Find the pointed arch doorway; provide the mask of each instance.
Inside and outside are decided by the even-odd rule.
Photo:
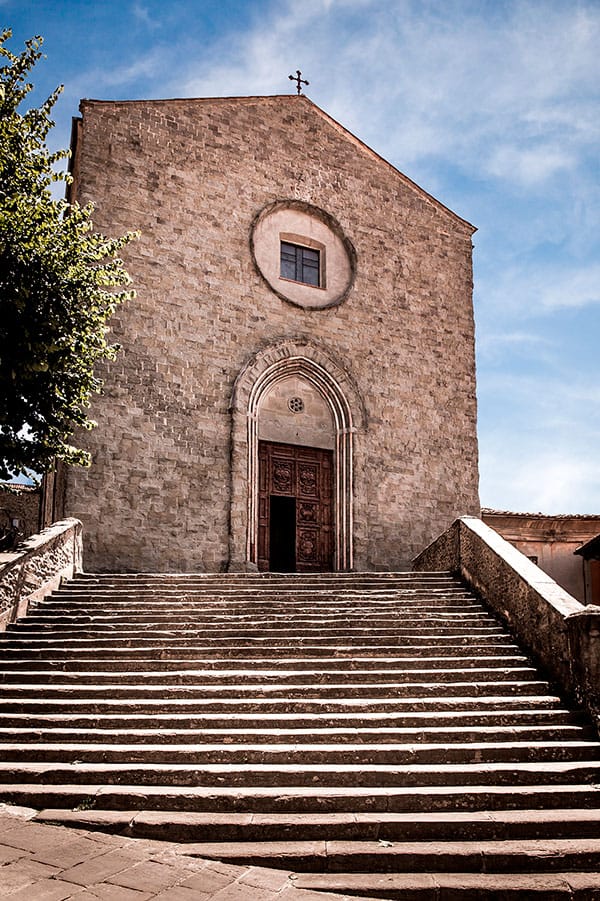
[[[333,567],[334,498],[333,483],[335,432],[330,408],[318,388],[303,373],[281,374],[262,391],[257,407],[258,457],[258,501],[257,564],[260,571],[293,572],[317,572],[331,571]]]
[[[260,568],[275,571],[347,571],[353,568],[354,511],[353,480],[354,434],[364,418],[362,403],[349,376],[317,346],[293,339],[260,351],[242,371],[237,379],[232,400],[232,501],[230,543],[230,569]],[[277,541],[276,532],[285,533],[281,537],[282,548],[271,559],[271,540]]]

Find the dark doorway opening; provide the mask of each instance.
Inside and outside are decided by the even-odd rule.
[[[333,569],[333,450],[260,441],[258,451],[258,570],[263,571],[296,572],[327,572]]]
[[[273,572],[296,572],[296,497],[270,495],[269,543],[269,569]]]

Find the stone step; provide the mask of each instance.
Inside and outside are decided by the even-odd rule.
[[[382,611],[390,608],[411,609],[423,606],[433,609],[443,609],[447,606],[474,609],[482,608],[482,603],[467,591],[456,589],[451,590],[429,589],[414,591],[395,590],[377,591],[372,590],[335,592],[329,590],[315,591],[227,591],[215,592],[182,588],[178,589],[140,590],[133,588],[129,590],[92,591],[71,589],[57,592],[32,602],[31,610],[39,612],[63,607],[67,610],[72,603],[74,611],[86,606],[96,610],[107,607],[124,608],[128,603],[137,607],[146,602],[150,608],[179,604],[193,608],[214,608],[220,611],[238,609],[242,612],[257,609],[282,611],[287,607],[300,614],[319,612],[327,615],[333,612],[353,612],[359,609]]]
[[[558,872],[538,871],[534,873],[510,872],[499,873],[450,873],[438,872],[431,874],[421,872],[409,873],[331,873],[299,874],[293,878],[296,889],[313,891],[322,895],[323,899],[337,895],[344,898],[354,896],[365,899],[387,899],[391,901],[527,901],[532,898],[541,901],[589,901],[600,896],[600,874],[596,872]]]
[[[110,617],[39,617],[16,622],[7,626],[6,636],[22,635],[46,637],[53,633],[76,635],[84,631],[98,636],[105,633],[155,632],[162,635],[178,634],[183,630],[194,633],[202,632],[205,626],[214,631],[218,628],[231,628],[233,624],[239,629],[256,629],[261,627],[256,615],[196,616],[191,620],[166,614],[161,617],[153,614],[140,615],[136,616],[118,615]],[[301,628],[314,629],[367,628],[372,625],[373,628],[391,630],[389,615],[376,618],[342,616],[329,619],[307,618],[303,621],[300,617],[278,616],[269,618],[271,632],[276,632],[282,629],[296,629]],[[412,622],[440,622],[440,615],[430,616],[425,614],[410,618]],[[481,617],[469,617],[468,622],[483,621]],[[408,622],[403,616],[403,626]],[[456,614],[449,614],[453,621]]]
[[[88,669],[98,666],[103,670],[115,668],[147,670],[156,668],[157,662],[164,669],[204,669],[217,653],[223,659],[234,661],[244,661],[245,666],[255,658],[263,658],[268,651],[272,661],[277,654],[282,662],[290,659],[285,649],[269,647],[221,647],[215,648],[208,647],[192,648],[100,648],[95,654],[93,648],[81,648],[77,651],[66,650],[61,654],[60,648],[51,651],[43,649],[31,650],[6,649],[0,656],[0,666],[1,670],[41,668]],[[388,659],[384,648],[354,648],[344,645],[334,647],[307,647],[308,656],[314,658],[335,656],[343,671],[346,658],[354,658],[356,649],[361,655],[371,657],[373,661]],[[389,650],[396,655],[407,648],[397,646]],[[293,652],[298,653],[300,649],[297,645]]]
[[[440,811],[462,814],[479,810],[489,818],[494,810],[522,811],[575,808],[580,811],[600,808],[600,788],[589,784],[578,784],[576,779],[564,784],[480,785],[373,786],[363,787],[352,785],[341,787],[307,785],[279,787],[246,785],[241,792],[239,786],[216,785],[198,786],[183,785],[114,783],[100,780],[76,783],[57,779],[54,783],[29,781],[0,783],[0,798],[11,803],[31,807],[58,807],[78,813],[89,812],[99,821],[103,816],[110,821],[113,812],[134,811],[145,814],[149,811],[211,812],[226,815],[233,812],[269,815],[279,814],[369,813],[379,816],[391,813],[406,813],[411,820],[416,814],[428,817]],[[74,772],[72,766],[64,775]]]
[[[63,646],[36,649],[20,648],[5,648],[2,653],[1,666],[6,667],[12,662],[26,664],[28,669],[34,661],[37,667],[44,660],[64,663],[71,661],[78,663],[93,660],[102,661],[102,666],[106,666],[106,661],[114,659],[121,666],[125,666],[125,661],[152,661],[159,657],[164,660],[178,661],[177,669],[182,662],[201,661],[220,655],[224,657],[249,659],[253,657],[264,656],[267,651],[272,658],[276,655],[286,659],[303,651],[310,657],[335,655],[339,660],[360,655],[386,659],[390,655],[396,655],[411,648],[404,642],[393,645],[368,646],[347,644],[339,645],[303,645],[299,644],[280,646],[272,640],[265,645],[240,642],[229,646],[222,642],[195,647],[169,646],[141,648],[131,647],[84,648],[74,649],[67,643]]]
[[[280,674],[273,672],[262,675],[251,671],[241,671],[237,682],[231,678],[220,679],[218,670],[213,673],[214,678],[209,681],[205,677],[191,678],[180,684],[167,683],[147,684],[139,679],[138,684],[110,685],[111,698],[163,698],[167,704],[171,698],[196,697],[280,697],[299,698],[317,696],[321,698],[383,698],[406,697],[412,694],[464,694],[468,692],[478,695],[484,691],[495,694],[548,693],[549,684],[535,681],[536,671],[530,668],[512,668],[473,668],[466,672],[458,669],[405,671],[397,674],[384,673],[386,681],[364,680],[340,680],[339,674],[333,672],[330,679],[324,674],[317,680],[309,673],[303,679],[303,673]],[[89,682],[81,679],[71,684],[0,683],[0,698],[40,698],[103,697],[106,693],[106,684],[95,684],[93,678]],[[467,673],[475,681],[466,680]]]
[[[16,647],[22,645],[42,646],[46,643],[60,641],[93,641],[104,642],[112,640],[125,641],[158,641],[162,642],[195,641],[204,636],[218,637],[229,636],[236,638],[272,637],[293,639],[320,636],[351,638],[366,636],[393,638],[419,628],[418,621],[410,622],[405,620],[401,630],[388,624],[384,627],[373,627],[368,624],[329,626],[325,624],[302,628],[282,624],[276,628],[267,628],[257,624],[233,627],[224,623],[218,623],[204,627],[198,623],[158,628],[155,624],[145,623],[138,628],[115,625],[98,628],[94,625],[82,624],[75,628],[53,627],[42,629],[14,629],[0,633],[0,647],[6,645]],[[429,630],[427,622],[423,620],[423,634]],[[434,629],[436,633],[442,630],[439,620]],[[471,622],[472,626],[478,628],[478,623]],[[454,620],[452,630],[456,630]]]
[[[30,670],[78,673],[94,671],[113,672],[178,672],[183,673],[209,669],[243,669],[252,666],[271,668],[282,666],[282,656],[286,665],[298,669],[310,669],[314,668],[349,671],[356,669],[372,669],[386,671],[403,666],[407,660],[415,660],[416,648],[397,647],[387,656],[369,650],[369,654],[358,655],[349,651],[342,654],[337,648],[334,656],[330,656],[321,648],[318,655],[307,654],[299,657],[297,646],[290,655],[264,656],[265,648],[261,657],[260,649],[253,649],[245,654],[241,650],[237,657],[229,648],[227,657],[208,652],[204,656],[184,659],[174,657],[165,659],[156,656],[132,657],[104,657],[96,659],[90,655],[84,658],[72,657],[45,658],[40,655],[31,660],[15,654],[9,659],[3,654],[0,660],[0,679],[2,673],[17,673]],[[432,648],[439,655],[436,659],[450,663],[465,653],[466,644]],[[473,651],[483,655],[510,654],[514,653],[512,645],[481,645],[473,643]]]
[[[502,624],[484,611],[446,608],[437,609],[423,608],[332,610],[321,612],[307,609],[303,606],[296,611],[285,607],[261,611],[253,607],[221,609],[210,605],[204,608],[195,608],[166,604],[161,610],[149,605],[135,606],[124,604],[113,610],[84,608],[77,610],[70,606],[51,611],[43,610],[18,620],[9,627],[8,632],[32,631],[44,631],[50,628],[112,628],[135,629],[141,627],[164,629],[198,628],[204,625],[224,625],[242,628],[271,625],[274,631],[283,626],[317,628],[321,626],[335,628],[342,626],[368,626],[392,628],[424,622],[431,627],[437,625],[446,627],[458,623],[465,625],[472,623],[492,626],[504,635],[510,635]]]
[[[288,693],[283,697],[222,698],[206,697],[170,697],[168,705],[169,713],[237,712],[242,713],[343,713],[390,712],[399,714],[403,711],[434,710],[438,711],[492,709],[507,710],[510,704],[516,707],[560,706],[560,699],[544,695],[528,696],[524,687],[522,693],[485,695],[485,686],[477,687],[477,696],[452,695],[448,685],[443,685],[444,691],[431,697],[419,697],[410,692],[404,697],[379,697],[357,698],[347,697],[325,698],[292,698]],[[4,714],[56,712],[67,713],[84,709],[88,712],[120,714],[126,716],[132,713],[160,714],[165,712],[166,702],[160,698],[146,698],[115,700],[103,697],[98,699],[72,697],[68,699],[43,698],[21,699],[15,697],[3,699],[2,706]],[[522,683],[525,687],[535,683]]]
[[[222,743],[235,745],[247,742],[269,744],[280,741],[286,744],[324,742],[373,744],[378,743],[442,743],[463,742],[484,743],[491,740],[495,742],[568,742],[594,739],[592,731],[576,725],[502,726],[498,725],[473,727],[453,726],[422,728],[369,728],[363,725],[359,728],[320,728],[316,724],[309,728],[269,728],[267,724],[259,728],[232,728],[230,723],[223,728],[187,728],[182,725],[175,729],[158,724],[153,728],[136,728],[127,720],[119,721],[119,728],[54,728],[50,725],[15,727],[5,727],[0,714],[0,742],[10,744],[41,743],[80,743],[97,744],[101,743],[182,744]]]
[[[144,596],[159,596],[163,593],[215,598],[224,597],[259,597],[272,598],[321,597],[328,596],[334,599],[379,597],[446,596],[473,596],[463,584],[454,580],[422,580],[378,582],[356,581],[343,582],[292,581],[285,579],[267,582],[261,581],[244,584],[226,581],[208,582],[204,580],[143,582],[137,580],[119,583],[108,580],[101,583],[89,583],[77,579],[59,588],[53,595],[61,598],[69,596],[102,597],[133,595]]]
[[[334,647],[358,640],[363,646],[396,643],[400,641],[405,632],[401,630],[353,629],[337,630],[273,630],[265,629],[231,630],[226,628],[219,630],[192,630],[165,636],[158,634],[147,634],[142,631],[123,636],[118,633],[85,636],[79,632],[63,634],[59,631],[41,635],[22,635],[18,633],[0,633],[0,654],[8,650],[61,649],[65,647],[76,650],[96,647],[103,650],[112,647],[116,649],[136,646],[142,649],[152,647],[186,648],[195,646],[200,642],[204,645],[211,643],[218,645],[232,643],[236,645],[273,643],[278,646],[285,642],[288,646],[295,643],[300,648],[311,642]],[[490,630],[473,627],[464,634],[484,634]],[[429,634],[427,628],[423,627],[422,636]],[[444,634],[437,627],[434,634]],[[457,633],[454,627],[451,632]]]
[[[207,612],[211,609],[224,615],[232,612],[251,613],[256,611],[282,614],[287,609],[297,615],[313,615],[354,614],[360,610],[373,613],[383,613],[390,610],[407,611],[423,609],[433,612],[451,609],[474,611],[484,609],[482,604],[465,591],[445,591],[357,593],[335,594],[325,591],[319,594],[305,592],[269,594],[256,592],[215,594],[182,590],[153,592],[80,592],[72,591],[53,594],[31,603],[30,611],[47,615],[63,608],[69,616],[88,609],[96,613],[114,609],[115,612],[124,612],[130,607],[141,609],[145,603],[151,612],[160,612],[161,608],[187,609]]]
[[[105,616],[104,610],[123,615],[131,607],[141,611],[146,604],[148,612],[161,614],[162,609],[204,611],[207,616],[212,608],[217,615],[227,616],[236,613],[249,616],[253,613],[283,615],[286,610],[298,617],[315,617],[354,616],[363,611],[368,614],[381,616],[390,611],[441,613],[452,611],[464,614],[489,612],[485,605],[467,592],[399,592],[347,594],[342,596],[324,592],[318,595],[304,593],[290,594],[224,593],[217,595],[190,591],[137,593],[131,592],[90,593],[69,591],[61,593],[54,593],[31,603],[28,616],[51,615],[62,609],[65,616],[77,616],[89,609],[95,615]]]
[[[263,731],[276,730],[280,732],[294,728],[308,729],[312,732],[327,729],[350,730],[355,733],[378,729],[385,733],[392,729],[413,729],[419,734],[437,729],[444,731],[482,727],[493,730],[545,727],[554,728],[558,726],[576,724],[579,728],[579,718],[571,712],[557,707],[533,708],[527,711],[516,708],[492,710],[437,710],[386,712],[301,713],[284,710],[278,713],[245,713],[238,711],[197,715],[188,712],[180,713],[157,713],[150,716],[144,714],[128,712],[125,718],[108,714],[68,713],[51,712],[44,714],[12,713],[5,720],[17,727],[43,728],[60,727],[75,729],[121,730],[127,728],[176,730],[182,728],[204,730],[224,730],[232,735],[238,726],[246,734],[254,727]],[[0,714],[0,720],[5,726],[5,721]],[[592,728],[586,723],[586,729]]]
[[[370,572],[301,574],[297,573],[246,573],[242,574],[230,573],[226,574],[210,573],[162,573],[108,574],[78,573],[70,584],[75,587],[90,586],[101,588],[112,585],[119,586],[130,585],[135,586],[185,585],[196,584],[205,586],[242,587],[279,587],[292,591],[296,588],[309,585],[323,585],[334,591],[337,586],[341,587],[348,586],[355,588],[390,586],[447,585],[464,587],[456,577],[448,572],[406,572],[380,573]]]
[[[434,574],[413,572],[393,574],[383,580],[375,574],[329,574],[327,578],[323,578],[324,574],[271,574],[270,579],[261,574],[256,578],[239,579],[233,574],[223,574],[215,579],[216,574],[164,574],[163,578],[141,573],[127,575],[105,574],[97,578],[83,574],[77,574],[74,579],[62,585],[60,590],[82,590],[99,591],[113,589],[119,590],[128,589],[135,590],[194,587],[215,592],[257,590],[294,593],[299,590],[326,590],[333,594],[339,591],[366,591],[373,592],[391,590],[448,589],[468,590],[459,578],[447,573]]]
[[[381,764],[403,766],[411,764],[431,765],[456,763],[462,765],[491,762],[554,761],[588,761],[600,758],[600,744],[590,741],[513,741],[501,742],[388,743],[297,743],[290,744],[275,742],[254,744],[244,743],[151,744],[147,743],[118,744],[77,742],[71,743],[0,744],[0,760],[11,762],[17,761],[117,763],[122,762],[170,764],[174,763],[221,764],[278,764],[377,765]]]
[[[40,782],[61,784],[81,782],[103,784],[147,785],[237,787],[246,791],[248,787],[269,786],[288,789],[293,786],[351,787],[358,784],[364,787],[433,786],[509,785],[514,786],[593,782],[598,776],[598,761],[588,760],[562,761],[541,761],[432,764],[352,764],[348,763],[250,764],[205,763],[201,765],[181,763],[142,763],[50,762],[0,761],[0,783]]]
[[[467,595],[433,597],[429,594],[425,596],[409,598],[397,595],[386,597],[332,598],[326,593],[320,598],[297,595],[293,597],[262,597],[252,596],[244,599],[237,596],[223,596],[214,597],[183,593],[161,594],[146,596],[139,594],[100,597],[89,597],[85,595],[61,598],[52,596],[47,600],[33,602],[29,609],[29,615],[59,616],[76,616],[87,615],[98,616],[125,615],[129,610],[134,615],[146,613],[161,615],[171,612],[178,615],[191,614],[208,616],[213,609],[217,615],[227,616],[235,614],[267,616],[284,615],[286,611],[298,616],[346,616],[394,614],[399,617],[405,614],[417,613],[422,609],[432,614],[450,612],[478,613],[482,606],[470,601]]]
[[[98,599],[124,598],[128,597],[158,599],[162,596],[169,597],[187,597],[200,600],[207,599],[215,601],[222,599],[259,600],[280,602],[286,599],[292,603],[302,600],[314,600],[324,604],[328,598],[333,604],[361,602],[366,603],[392,599],[415,599],[464,598],[476,603],[481,602],[459,583],[427,583],[376,585],[351,585],[301,584],[289,586],[284,583],[268,585],[259,584],[243,586],[220,584],[181,583],[145,585],[132,584],[92,586],[75,582],[58,589],[51,597],[40,599],[34,603],[51,603],[53,599],[88,598],[94,603]]]
[[[357,607],[351,610],[329,607],[321,613],[313,604],[302,604],[295,608],[282,604],[279,608],[272,605],[263,608],[231,606],[218,608],[214,605],[190,605],[175,601],[153,604],[126,603],[93,607],[87,605],[58,607],[53,609],[42,608],[28,612],[28,621],[53,622],[68,618],[79,622],[94,621],[114,623],[127,619],[137,622],[169,621],[170,616],[175,627],[178,623],[193,626],[194,622],[227,621],[264,625],[270,623],[295,622],[299,625],[348,623],[361,625],[384,620],[386,625],[403,628],[405,623],[423,622],[435,625],[437,621],[442,625],[456,623],[484,622],[507,634],[500,623],[492,617],[478,610],[453,609],[444,606],[433,609],[400,605],[372,608]],[[211,609],[215,614],[211,620]]]
[[[377,673],[394,673],[418,670],[496,668],[532,668],[530,659],[509,646],[483,646],[475,649],[472,656],[468,656],[464,646],[459,645],[446,648],[438,648],[423,654],[412,648],[399,648],[393,657],[382,658],[371,655],[339,658],[333,648],[333,656],[320,655],[313,657],[304,655],[286,658],[283,663],[280,656],[258,658],[253,654],[247,658],[213,657],[202,662],[200,666],[190,665],[189,661],[182,661],[181,675],[191,676],[195,673],[238,673],[247,669],[266,673],[277,671],[314,673],[317,678],[322,674],[333,674],[337,671],[360,673],[375,679]],[[88,664],[87,669],[76,670],[82,673],[104,672],[106,676],[115,677],[111,669],[100,670]],[[0,660],[0,681],[10,672],[9,661]],[[166,678],[161,666],[163,660],[156,657],[157,668],[154,675]],[[42,671],[30,668],[31,675]],[[149,679],[153,671],[144,670]],[[169,678],[175,678],[177,674],[174,670]],[[124,677],[129,670],[123,670]],[[44,669],[44,681],[47,674]]]
[[[231,643],[242,640],[250,645],[269,640],[277,646],[309,645],[313,643],[319,645],[329,641],[335,645],[340,634],[346,640],[360,646],[394,645],[404,640],[408,643],[417,643],[422,648],[425,640],[447,642],[455,638],[461,641],[467,641],[471,638],[482,640],[508,639],[507,633],[491,621],[470,625],[450,621],[446,624],[422,625],[408,623],[387,628],[380,633],[376,630],[325,630],[313,629],[297,635],[302,630],[271,630],[257,626],[250,629],[241,628],[222,630],[196,630],[193,624],[188,624],[192,633],[200,631],[207,635],[206,644]],[[13,631],[3,633],[2,645],[25,646],[35,640],[34,636]],[[185,624],[172,630],[176,633],[172,643],[185,639]],[[43,633],[41,639],[46,643],[56,641],[56,635]],[[144,633],[140,630],[140,641],[145,641]]]
[[[276,604],[280,605],[286,601],[293,604],[314,602],[326,609],[329,601],[331,606],[343,605],[351,607],[357,603],[366,605],[392,602],[424,602],[433,603],[448,601],[480,605],[482,601],[463,586],[457,585],[442,586],[438,585],[373,587],[355,587],[299,586],[295,588],[255,586],[251,587],[175,585],[169,586],[81,586],[76,583],[70,583],[51,594],[33,601],[36,607],[56,603],[68,603],[69,599],[88,601],[96,605],[99,599],[105,601],[129,599],[139,602],[140,598],[156,601],[162,598],[179,598],[197,603],[238,601],[243,604],[253,603]]]
[[[405,617],[401,624],[390,623],[384,628],[369,628],[368,624],[337,626],[332,628],[315,626],[308,629],[284,627],[274,629],[259,625],[231,627],[226,626],[202,629],[193,621],[185,620],[179,624],[173,621],[168,632],[173,633],[172,643],[184,640],[189,640],[188,636],[197,638],[199,634],[205,636],[206,640],[245,641],[274,641],[287,644],[299,642],[303,645],[313,642],[321,642],[341,638],[363,644],[397,643],[405,636],[409,638],[440,637],[456,636],[467,637],[472,635],[485,637],[505,634],[497,625],[484,618],[464,623],[455,617],[448,617],[447,621],[418,619],[410,620]],[[1,633],[0,645],[18,646],[36,642],[48,643],[62,639],[71,632],[73,641],[79,639],[82,626],[74,630],[62,629],[46,630],[31,634],[32,629],[23,633],[16,630]],[[146,636],[146,632],[157,632],[161,641],[165,641],[164,629],[154,629],[146,621],[146,629],[133,630],[141,642],[152,640],[152,636]],[[111,631],[116,634],[102,635],[103,630],[94,631],[93,624],[91,630],[98,641],[118,636],[119,631],[127,631],[115,627]]]
[[[281,841],[188,843],[185,854],[232,864],[270,867],[299,871],[368,872],[459,872],[484,873],[519,872],[538,873],[579,871],[597,871],[600,880],[600,838],[555,839],[545,838],[498,841],[385,842],[377,841]]]
[[[470,635],[468,630],[453,629],[445,631],[438,629],[433,633],[409,631],[371,639],[367,636],[348,636],[337,638],[315,636],[304,640],[293,637],[273,637],[265,638],[260,634],[250,637],[244,637],[239,635],[222,638],[217,635],[196,640],[196,644],[204,651],[218,653],[220,648],[229,655],[238,648],[240,652],[269,651],[274,655],[305,656],[312,650],[320,655],[328,652],[335,656],[341,651],[348,651],[357,656],[363,655],[370,656],[376,655],[393,656],[407,653],[413,656],[420,651],[425,643],[429,654],[444,654],[447,647],[461,648],[463,652],[471,646],[486,645],[490,647],[500,646],[509,647],[515,652],[515,646],[504,634],[495,630],[473,630]],[[5,639],[0,650],[2,657],[9,657],[12,651],[26,652],[33,643],[25,637]],[[182,637],[167,641],[140,639],[142,652],[157,645],[170,650],[186,649],[186,639]],[[59,648],[66,651],[76,642],[54,637],[39,643],[39,650]],[[96,639],[96,643],[101,646],[112,639]]]
[[[138,682],[142,678],[145,685],[156,683],[192,683],[204,680],[211,682],[217,680],[222,684],[232,683],[237,684],[251,677],[255,680],[269,681],[275,678],[282,682],[297,681],[305,683],[330,682],[341,677],[339,662],[338,666],[329,668],[264,667],[260,666],[231,668],[225,664],[220,668],[203,668],[168,671],[143,671],[143,678],[135,672],[102,671],[93,669],[69,671],[22,670],[18,672],[0,669],[0,683],[13,683],[42,682],[46,685],[60,683],[126,684]],[[380,682],[395,680],[410,674],[427,672],[432,674],[455,671],[468,672],[511,670],[527,668],[527,657],[489,656],[476,657],[404,658],[401,667],[358,669],[343,669],[344,684]]]
[[[28,698],[6,697],[2,703],[4,713],[38,713],[51,710],[57,713],[70,712],[85,708],[91,713],[141,713],[224,712],[236,710],[241,713],[345,713],[390,712],[399,714],[403,711],[436,710],[442,711],[455,710],[466,711],[484,709],[508,710],[510,706],[521,708],[547,706],[560,706],[560,699],[538,694],[533,696],[527,695],[527,686],[536,683],[515,683],[521,691],[511,691],[512,683],[504,683],[505,693],[498,692],[498,685],[491,686],[495,693],[484,694],[486,686],[477,686],[477,696],[460,694],[460,686],[443,685],[443,690],[428,696],[407,690],[405,694],[392,697],[316,697],[293,697],[286,691],[283,696],[219,697],[212,695],[179,697],[172,695],[167,699],[160,697],[91,698],[79,697],[75,691],[70,698]]]
[[[349,681],[341,683],[337,680],[305,681],[298,678],[278,679],[276,674],[259,679],[252,673],[243,674],[238,684],[229,679],[212,681],[188,679],[178,683],[162,683],[146,684],[141,678],[135,683],[109,685],[111,700],[149,700],[160,698],[167,704],[173,699],[210,699],[215,700],[236,698],[268,701],[274,698],[284,697],[295,700],[332,699],[371,699],[375,700],[426,696],[428,689],[433,696],[463,695],[470,691],[470,683],[457,682],[458,677],[464,679],[464,673],[457,671],[435,671],[436,681],[426,682],[426,673],[419,672],[404,682]],[[80,699],[100,700],[107,694],[107,685],[81,679],[71,684],[0,683],[0,701],[6,698],[9,703],[17,699],[61,700]],[[510,681],[511,674],[501,671],[497,678],[486,672],[473,671],[473,676],[479,677],[475,693],[478,697],[483,692],[496,695],[533,694],[536,688],[541,696],[550,689],[542,683]]]
[[[104,606],[97,609],[67,607],[41,611],[11,625],[9,632],[71,627],[75,630],[87,625],[93,628],[129,627],[133,629],[143,626],[175,629],[222,625],[231,628],[252,628],[267,627],[275,631],[281,628],[364,628],[368,627],[389,629],[402,628],[413,629],[422,623],[429,628],[454,626],[486,625],[508,634],[502,623],[483,611],[461,608],[446,607],[435,609],[420,607],[364,608],[331,610],[322,613],[312,608],[309,612],[304,605],[297,611],[283,607],[274,609],[206,607],[193,607],[181,604],[164,604],[159,607],[148,604],[139,606],[125,603],[121,606],[112,608]]]
[[[87,829],[101,829],[113,832],[126,832],[131,837],[182,842],[263,842],[292,841],[429,842],[447,842],[450,834],[453,841],[498,841],[555,839],[558,829],[563,839],[600,839],[600,809],[560,808],[548,811],[538,809],[393,813],[380,812],[294,813],[236,813],[126,810],[122,811],[66,810],[60,809],[44,809],[35,817],[36,821]]]
[[[299,586],[312,584],[329,585],[333,591],[335,586],[363,587],[367,585],[371,587],[383,587],[393,585],[399,585],[409,587],[422,584],[431,585],[446,584],[465,588],[459,577],[448,571],[425,571],[405,570],[403,571],[387,571],[287,573],[268,573],[264,572],[244,573],[190,572],[170,572],[150,573],[146,572],[124,573],[77,573],[66,585],[75,587],[137,584],[146,585],[182,584],[222,585],[229,588],[233,586],[246,587],[258,586],[287,587],[290,591]]]
[[[361,570],[349,572],[291,573],[261,572],[234,572],[226,574],[214,572],[157,572],[125,573],[85,572],[77,573],[74,577],[76,581],[85,580],[104,580],[111,579],[118,580],[137,579],[162,579],[199,578],[209,580],[227,579],[232,581],[271,580],[283,579],[287,581],[317,578],[324,580],[355,580],[363,578],[376,580],[409,578],[453,578],[448,570],[429,570],[424,572],[407,569],[391,571],[385,570]]]
[[[384,570],[367,570],[309,573],[292,573],[260,572],[256,571],[224,573],[203,571],[167,572],[143,572],[137,573],[125,572],[121,573],[91,572],[82,572],[75,575],[75,580],[125,580],[138,578],[152,580],[198,578],[209,580],[254,581],[262,581],[282,579],[287,581],[294,580],[300,581],[305,579],[338,580],[348,579],[353,580],[364,578],[373,580],[411,578],[453,578],[448,570],[430,570],[422,572],[407,569],[394,571]]]
[[[184,580],[125,580],[119,581],[108,579],[96,582],[81,580],[77,578],[58,589],[56,593],[63,594],[67,592],[95,594],[132,593],[189,592],[214,596],[232,594],[247,595],[251,594],[280,596],[286,594],[292,597],[299,594],[319,594],[327,593],[334,597],[340,597],[364,594],[384,595],[397,593],[409,595],[429,592],[434,595],[446,593],[467,593],[468,589],[459,581],[453,578],[391,579],[387,581],[352,579],[346,581],[340,580],[292,579],[286,578],[240,582],[232,581],[227,576],[221,580],[194,579]]]

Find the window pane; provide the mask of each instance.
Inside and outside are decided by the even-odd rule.
[[[282,242],[281,245],[280,272],[280,276],[287,279],[293,280],[297,280],[296,271],[296,247],[288,243]]]
[[[300,280],[305,283],[315,286],[319,286],[319,251],[301,248],[302,254],[302,275]]]
[[[303,256],[304,263],[312,263],[318,267],[319,261],[319,251],[306,248],[301,248]]]
[[[320,283],[320,251],[285,242],[281,242],[280,261],[280,277],[319,287]]]

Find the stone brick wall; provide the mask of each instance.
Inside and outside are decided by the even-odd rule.
[[[236,377],[256,353],[288,339],[313,343],[339,364],[359,393],[366,414],[354,437],[354,490],[359,498],[354,534],[355,569],[399,568],[461,513],[478,513],[476,419],[471,258],[472,227],[422,191],[302,96],[134,102],[83,101],[75,163],[76,193],[81,202],[95,201],[95,226],[112,234],[140,228],[143,237],[126,251],[126,262],[138,296],[116,314],[111,334],[123,347],[117,360],[105,368],[106,390],[91,410],[100,427],[80,439],[93,452],[93,468],[66,473],[65,510],[83,520],[89,569],[220,570],[229,566],[232,495],[245,493],[245,463],[232,471],[231,404]],[[346,299],[328,309],[300,309],[277,296],[257,270],[250,249],[251,225],[265,206],[288,199],[314,205],[335,219],[356,251],[356,276]]]

